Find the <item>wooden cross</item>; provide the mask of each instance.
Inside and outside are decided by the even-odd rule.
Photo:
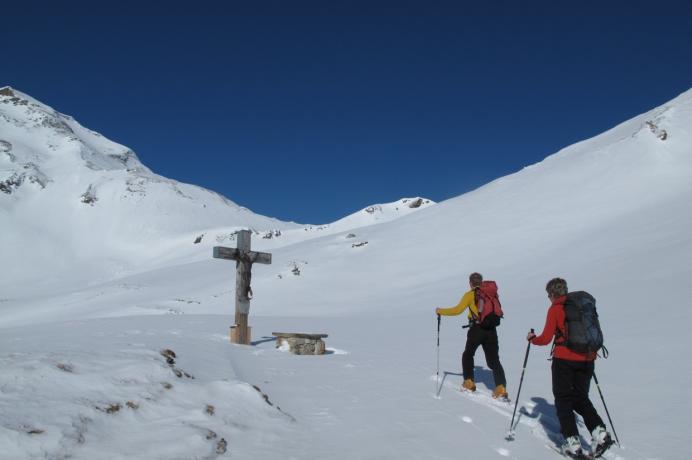
[[[248,326],[248,317],[252,295],[251,282],[251,268],[253,263],[271,264],[271,254],[259,252],[251,251],[251,232],[247,230],[241,230],[237,235],[237,248],[230,248],[218,246],[213,248],[213,258],[236,260],[236,289],[235,312],[235,325],[231,327],[231,342],[242,344],[250,344],[251,338],[250,329]]]

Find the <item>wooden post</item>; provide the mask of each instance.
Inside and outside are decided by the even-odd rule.
[[[251,280],[251,269],[253,263],[271,264],[271,254],[251,251],[251,233],[247,230],[240,230],[237,235],[237,248],[229,248],[217,246],[213,248],[213,257],[218,258],[236,261],[236,285],[235,308],[235,324],[231,328],[231,342],[241,344],[251,344],[251,339],[250,328],[248,325],[248,318],[250,307],[250,301],[252,297]]]

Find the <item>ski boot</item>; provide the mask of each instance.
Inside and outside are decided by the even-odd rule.
[[[566,438],[561,448],[563,455],[569,458],[580,460],[589,460],[591,457],[583,452],[581,448],[581,444],[580,440],[578,436],[573,436]]]
[[[614,442],[610,434],[606,431],[605,427],[601,426],[597,426],[591,434],[592,436],[592,454],[594,458],[598,458],[602,456],[605,452]]]
[[[509,400],[507,391],[506,390],[504,385],[500,384],[501,385],[497,385],[492,394],[493,399],[499,399],[504,401],[508,401]]]
[[[473,379],[465,379],[462,384],[461,390],[464,391],[464,390],[474,392],[476,391],[476,386]]]

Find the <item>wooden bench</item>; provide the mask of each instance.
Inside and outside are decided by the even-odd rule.
[[[273,332],[272,335],[277,337],[276,347],[281,348],[287,346],[292,353],[300,355],[320,355],[325,353],[325,344],[322,339],[329,336],[326,334],[315,334],[295,333]]]

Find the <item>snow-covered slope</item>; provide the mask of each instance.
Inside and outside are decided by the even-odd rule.
[[[398,314],[419,310],[422,299],[436,304],[454,302],[458,290],[464,288],[466,274],[476,269],[501,279],[504,293],[523,303],[532,292],[540,291],[551,274],[562,273],[584,288],[600,289],[616,298],[622,289],[658,282],[684,287],[689,270],[692,184],[692,92],[687,92],[664,106],[630,120],[597,137],[565,149],[535,165],[456,198],[390,223],[360,230],[357,241],[369,244],[356,248],[342,234],[293,246],[275,255],[276,264],[307,261],[299,279],[279,280],[269,277],[258,281],[257,292],[268,292],[257,310],[274,314],[354,313],[389,315],[394,302]],[[331,308],[325,311],[325,300],[313,287],[327,285]],[[653,133],[647,121],[668,132],[665,140]],[[281,298],[301,298],[299,305],[285,306]],[[334,305],[333,299],[349,298],[343,309]]]
[[[371,205],[331,223],[319,225],[305,225],[301,227],[284,230],[271,229],[267,231],[253,228],[253,238],[263,240],[258,243],[266,250],[276,249],[317,238],[346,233],[346,238],[356,238],[361,229],[386,222],[390,222],[431,206],[436,203],[432,200],[419,197],[405,198],[389,203]],[[205,233],[207,246],[221,244],[235,244],[236,232],[229,232],[225,229],[210,229]],[[205,251],[196,251],[199,259],[207,259],[209,250]],[[184,258],[189,261],[187,253]],[[206,247],[202,245],[198,249]]]
[[[157,175],[141,164],[133,151],[83,127],[72,118],[64,115],[20,92],[5,86],[0,91],[0,193],[0,217],[3,221],[2,252],[6,258],[12,260],[13,282],[31,279],[36,274],[72,272],[75,266],[90,264],[91,273],[107,277],[129,269],[168,250],[171,237],[187,236],[189,240],[197,232],[210,227],[251,227],[284,229],[298,226],[257,215],[219,195],[198,187],[173,181]]]
[[[503,440],[513,409],[487,400],[492,378],[486,369],[476,369],[482,394],[472,397],[455,392],[464,337],[459,318],[444,318],[441,333],[440,362],[441,390],[436,384],[435,307],[455,304],[467,285],[467,274],[477,270],[498,281],[506,317],[498,333],[511,397],[515,396],[529,328],[541,329],[548,303],[543,286],[553,276],[564,276],[573,290],[589,290],[598,300],[599,312],[611,358],[597,362],[597,374],[623,446],[606,455],[610,459],[686,459],[687,429],[692,403],[679,384],[692,378],[692,365],[683,356],[691,341],[685,327],[692,317],[687,307],[692,266],[692,90],[665,104],[589,140],[569,147],[532,166],[459,197],[393,220],[340,229],[285,229],[280,238],[253,236],[253,248],[273,252],[273,265],[254,267],[251,321],[256,347],[220,346],[232,321],[234,266],[210,257],[218,236],[212,231],[190,252],[150,270],[59,292],[20,285],[0,300],[5,374],[0,402],[0,446],[29,458],[68,456],[93,459],[94,446],[104,446],[104,458],[176,458],[156,452],[181,437],[193,436],[180,458],[215,458],[214,445],[196,438],[191,426],[210,427],[237,448],[227,454],[236,458],[458,458],[461,452],[473,458],[550,459],[556,454],[547,446],[559,439],[552,401],[547,348],[533,347],[519,404],[517,438],[512,444]],[[220,421],[205,414],[195,390],[206,396],[223,375],[212,370],[227,365],[229,380],[256,384],[295,421],[276,419],[269,412],[237,413],[227,406]],[[16,379],[65,381],[55,366],[65,360],[86,371],[69,374],[71,385],[106,384],[132,368],[125,378],[138,384],[110,398],[114,401],[138,400],[147,412],[103,413],[104,395],[58,388],[52,400],[42,399],[39,385],[13,385]],[[328,332],[327,346],[333,353],[317,358],[291,356],[272,348],[271,331]],[[175,393],[145,397],[164,371],[156,359],[159,349],[168,345],[181,354],[181,367],[201,376],[197,382],[182,381]],[[126,432],[123,421],[150,427],[157,413],[172,417],[172,435],[146,441],[136,437],[139,454],[104,442],[105,437]],[[103,359],[119,359],[117,368],[90,373],[94,358],[79,353],[87,347]],[[65,426],[79,426],[82,419],[89,419],[83,445],[63,433]],[[35,397],[51,409],[16,411],[16,405]],[[221,390],[235,401],[243,386]],[[237,403],[252,407],[256,393]],[[88,266],[72,266],[89,279]],[[293,232],[312,234],[309,238],[290,237]],[[67,401],[77,402],[64,412],[59,409]],[[248,440],[234,429],[243,425]],[[262,429],[272,434],[261,443]],[[486,364],[478,352],[476,366]],[[34,426],[45,432],[30,435]]]
[[[142,164],[134,152],[80,125],[77,121],[10,87],[2,87],[0,91],[0,218],[4,224],[0,246],[4,259],[11,262],[12,270],[0,283],[6,289],[29,282],[54,286],[92,282],[173,263],[200,253],[194,242],[206,238],[218,244],[233,239],[234,232],[241,228],[254,228],[258,236],[284,236],[276,244],[286,244],[334,231],[326,226],[303,226],[258,215],[217,194],[196,186],[181,183],[155,174]],[[411,200],[397,212],[393,206],[375,206],[372,219],[390,219],[429,204],[429,200]],[[343,230],[371,223],[350,217],[337,227]],[[286,238],[286,230],[297,230],[292,238]]]
[[[432,200],[419,197],[413,198],[403,198],[395,202],[383,204],[372,205],[337,221],[329,226],[340,231],[344,231],[352,229],[391,221],[410,214],[419,209],[423,209],[435,204]]]

